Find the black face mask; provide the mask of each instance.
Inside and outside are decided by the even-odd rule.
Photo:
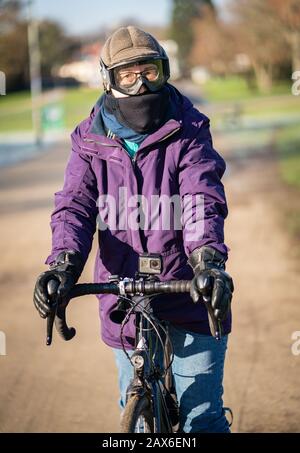
[[[138,133],[145,134],[150,134],[159,128],[167,119],[169,108],[169,91],[166,86],[154,93],[149,92],[122,98],[116,98],[110,93],[105,96],[104,104],[107,111],[115,116],[119,123],[133,130]]]

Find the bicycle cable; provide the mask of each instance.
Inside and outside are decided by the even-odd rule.
[[[163,331],[165,335],[166,339],[166,343],[169,343],[170,351],[170,362],[168,366],[166,367],[165,371],[167,371],[171,366],[174,360],[174,350],[172,342],[170,338],[169,332],[166,325],[166,328],[163,327],[163,323],[162,323],[158,321],[158,324],[159,326]],[[159,295],[163,295],[163,293],[158,293],[154,295],[156,296]],[[149,303],[145,306],[147,307],[150,303],[152,301],[149,301]]]
[[[151,300],[155,298],[158,295],[156,294],[152,296],[145,296],[140,299],[131,306],[126,315],[122,323],[121,330],[120,334],[122,347],[123,351],[132,365],[133,366],[129,355],[126,350],[124,343],[123,336],[123,331],[125,326],[129,321],[131,315],[139,304],[141,304],[146,298],[150,300],[147,306],[150,304]],[[147,319],[156,333],[157,337],[161,344],[163,352],[164,350],[164,344],[160,334],[156,325],[156,318],[153,319],[153,316],[143,307],[141,312],[143,316]],[[157,352],[157,345],[152,358],[151,359],[147,350],[146,352],[149,362],[155,365],[153,358]],[[161,328],[161,325],[158,321],[157,323]],[[133,300],[129,299],[131,304]]]
[[[125,297],[127,296],[122,296],[122,299],[129,301],[131,305],[131,307],[127,312],[125,317],[121,325],[120,338],[123,351],[127,357],[133,367],[133,365],[131,361],[131,359],[129,355],[126,350],[124,342],[124,337],[123,333],[125,326],[129,321],[130,316],[134,313],[135,308],[146,298],[150,298],[151,299],[155,296],[144,296],[139,300],[134,303],[133,303],[132,299]],[[143,308],[142,314],[144,310],[145,311]]]
[[[156,340],[158,340],[161,346],[163,352],[163,356],[166,362],[169,361],[168,367],[164,368],[163,366],[163,371],[162,375],[163,377],[173,363],[174,357],[174,352],[172,343],[168,332],[159,320],[146,310],[146,308],[150,303],[159,293],[157,293],[156,295],[143,297],[131,306],[126,315],[122,323],[121,330],[120,334],[122,347],[123,351],[132,365],[133,367],[130,357],[125,348],[123,336],[123,332],[125,325],[129,322],[129,318],[136,308],[145,298],[149,299],[148,304],[143,308],[141,312],[143,316],[147,319],[156,333]],[[155,365],[154,358],[157,352],[158,344],[151,359],[147,350],[146,352],[149,361],[154,365],[154,369],[157,370],[157,368]],[[167,358],[165,347],[166,341],[170,347],[170,354]],[[164,342],[159,331],[159,327],[165,335],[166,340]],[[132,305],[132,300],[123,296],[124,299],[129,300]]]

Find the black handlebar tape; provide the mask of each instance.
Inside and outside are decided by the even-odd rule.
[[[70,299],[73,298],[85,295],[94,294],[102,294],[106,293],[115,294],[119,294],[118,286],[114,283],[98,283],[94,284],[78,284],[71,290],[69,295]],[[65,341],[69,341],[76,335],[76,331],[74,327],[69,328],[66,321],[66,307],[62,307],[58,306],[57,311],[55,317],[55,325],[56,329],[59,334]]]
[[[190,281],[186,281],[184,280],[180,281],[158,282],[150,282],[137,280],[125,282],[124,287],[126,294],[137,294],[141,293],[149,295],[157,293],[188,293],[190,289]],[[70,292],[69,297],[73,298],[85,295],[100,294],[112,294],[119,295],[120,291],[117,283],[95,283],[93,284],[87,283],[85,284],[77,284]]]
[[[47,325],[46,342],[46,346],[50,346],[52,342],[53,330],[53,326],[55,318],[56,311],[56,307],[53,307],[47,318]],[[49,300],[50,304],[51,305],[56,302],[53,300],[60,282],[56,281],[58,280],[53,279],[47,282],[47,292],[49,296]]]
[[[65,341],[69,341],[70,340],[76,335],[76,331],[74,327],[69,328],[66,322],[66,307],[62,307],[58,306],[57,311],[55,317],[55,325],[56,329],[59,334]]]
[[[86,283],[84,284],[78,284],[74,286],[69,295],[70,298],[73,298],[86,295],[99,294],[106,294],[104,293],[114,294],[118,295],[119,293],[118,285],[115,283]]]
[[[46,345],[49,346],[50,346],[52,342],[53,330],[53,326],[55,318],[55,312],[54,310],[50,312],[47,318],[47,326],[46,341]]]
[[[177,280],[179,281],[159,282],[137,282],[144,284],[144,292],[145,294],[166,293],[170,294],[171,293],[189,293],[190,289],[190,285],[191,283],[190,281],[182,280]],[[136,285],[136,290],[137,288],[140,285]]]
[[[48,346],[52,344],[53,326],[54,322],[57,331],[62,338],[67,341],[71,339],[75,336],[76,332],[74,328],[70,328],[67,326],[65,312],[66,308],[57,306],[56,304],[55,297],[57,292],[57,289],[60,283],[58,280],[53,279],[48,281],[47,287],[47,291],[49,296],[50,302],[55,303],[55,305],[51,311],[47,318],[47,336],[46,343]]]

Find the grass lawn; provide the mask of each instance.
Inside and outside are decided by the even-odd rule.
[[[300,188],[300,143],[299,141],[297,145],[299,147],[297,148],[298,154],[285,157],[281,159],[281,173],[284,181],[288,183],[290,185],[296,186]]]
[[[67,128],[73,129],[77,124],[88,116],[92,108],[102,93],[102,91],[95,89],[82,88],[80,89],[75,89],[67,90],[65,94],[63,102],[63,106],[65,111],[66,125]]]
[[[246,78],[231,76],[233,77],[219,78],[215,77],[208,80],[205,84],[201,85],[202,92],[207,101],[211,102],[228,101],[235,101],[255,98],[258,97],[267,97],[287,94],[291,94],[292,81],[284,83],[283,82],[275,84],[274,85],[269,93],[265,94],[258,91],[257,87],[250,88],[245,79]]]
[[[283,129],[278,133],[277,148],[279,155],[279,167],[282,180],[290,187],[294,190],[295,194],[299,193],[299,196],[295,196],[291,197],[285,207],[286,223],[289,229],[296,239],[300,240],[300,205],[299,201],[300,195],[300,130],[299,126],[291,126]]]
[[[250,122],[257,121],[280,121],[284,118],[287,119],[296,118],[300,120],[300,96],[294,96],[290,93],[292,84],[288,82],[275,85],[272,90],[268,95],[259,93],[256,89],[250,90],[244,79],[231,77],[227,79],[211,79],[204,85],[198,88],[207,102],[202,105],[201,109],[211,120],[211,126],[226,129],[233,120]]]
[[[280,170],[282,178],[288,185],[294,186],[300,189],[300,126],[291,126],[283,129],[278,133],[277,148],[279,153],[280,165]]]
[[[16,131],[27,131],[32,129],[31,110],[31,103],[30,94],[27,90],[26,92],[12,93],[5,96],[1,96],[0,101],[0,132],[5,133]],[[67,129],[71,130],[82,120],[88,115],[95,102],[101,94],[101,91],[96,89],[81,88],[77,89],[68,89],[63,92],[58,102],[62,107],[64,114],[64,124]],[[48,104],[52,104],[51,99]],[[47,101],[42,102],[47,105]],[[49,94],[51,97],[51,92]]]

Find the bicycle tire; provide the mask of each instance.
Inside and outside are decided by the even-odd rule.
[[[121,433],[128,433],[145,432],[154,433],[154,419],[153,412],[150,401],[146,395],[141,396],[139,395],[133,395],[126,404],[121,420]],[[139,419],[143,418],[145,421],[145,425],[148,429],[144,431],[137,431],[137,426]]]

